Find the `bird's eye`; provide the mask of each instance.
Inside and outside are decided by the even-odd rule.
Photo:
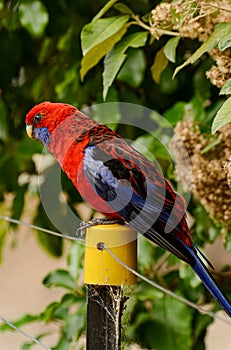
[[[42,117],[42,114],[38,114],[36,115],[35,115],[33,119],[34,119],[34,123],[36,124],[41,121]]]

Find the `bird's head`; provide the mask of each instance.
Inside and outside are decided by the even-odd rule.
[[[57,127],[62,122],[67,118],[77,112],[76,108],[68,104],[47,102],[42,102],[31,109],[26,116],[26,129],[28,136],[32,138],[40,141],[44,144],[47,145],[49,138],[52,133]]]

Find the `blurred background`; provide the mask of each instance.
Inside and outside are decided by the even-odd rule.
[[[231,19],[228,0],[210,2],[204,1],[170,1],[166,2],[142,0],[132,1],[96,1],[38,0],[32,1],[0,0],[0,216],[0,315],[12,321],[56,350],[84,348],[86,295],[82,273],[84,250],[83,243],[73,243],[24,226],[6,222],[5,216],[56,231],[60,228],[47,215],[42,204],[38,183],[39,161],[44,165],[44,183],[49,185],[57,166],[40,144],[29,139],[25,132],[25,115],[35,104],[46,100],[69,103],[81,109],[104,103],[123,102],[148,108],[150,112],[134,116],[131,109],[122,110],[118,104],[110,114],[110,108],[94,110],[93,117],[115,129],[137,146],[142,145],[145,156],[153,153],[164,174],[188,200],[188,210],[193,240],[206,252],[218,271],[219,280],[227,294],[231,293],[230,256],[231,243],[230,218],[230,190],[224,165],[230,155],[231,129],[229,123],[215,136],[211,135],[212,122],[230,92],[226,87],[231,75],[230,40],[217,47],[217,42],[206,46],[203,52],[197,51],[203,43],[207,43],[215,27],[219,38],[227,37]],[[201,314],[140,281],[136,289],[125,291],[130,298],[124,315],[122,343],[130,349],[206,350],[229,349],[231,344],[227,337],[231,326]],[[188,266],[140,237],[139,242],[139,272],[195,303],[203,305],[216,312],[219,308]],[[65,175],[60,174],[65,201],[72,212],[81,219],[90,219],[97,214],[86,205]],[[29,349],[32,345],[20,335],[2,323],[0,327],[0,349]],[[54,207],[53,215],[61,220],[64,233],[74,235],[76,228],[71,225],[62,198],[57,194],[58,207]],[[175,129],[184,142],[192,165],[193,181],[191,185],[177,139],[173,137]],[[176,68],[183,64],[196,51],[194,63],[185,65],[172,80]],[[130,125],[123,125],[123,113],[129,114]],[[174,159],[166,149],[170,144],[175,155]],[[137,123],[148,125],[148,129],[135,127]],[[33,349],[39,349],[39,345],[33,345]],[[223,22],[225,27],[216,27]],[[224,312],[218,312],[225,318]]]

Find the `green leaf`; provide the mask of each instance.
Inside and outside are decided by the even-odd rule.
[[[62,81],[58,83],[55,87],[55,91],[60,99],[61,97],[62,99],[63,93],[67,88],[67,87],[78,79],[77,76],[77,67],[78,66],[74,65],[70,67],[71,68],[66,70]]]
[[[167,295],[163,295],[163,297],[154,299],[153,309],[145,312],[139,312],[136,318],[133,322],[134,331],[134,335],[141,343],[146,348],[160,350],[166,349],[171,350],[190,350],[192,345],[191,329],[192,313],[192,309],[181,302]]]
[[[130,18],[130,16],[127,15],[123,16],[115,16],[107,18],[99,19],[93,22],[86,24],[83,28],[81,34],[81,39],[82,51],[84,56],[91,50],[96,46],[102,43],[109,38],[118,32]]]
[[[134,15],[133,11],[126,5],[122,3],[117,3],[119,4],[115,4],[114,7],[117,10],[124,14]]]
[[[64,337],[68,340],[70,341],[76,333],[78,336],[84,328],[84,322],[85,318],[84,313],[84,308],[82,307],[83,308],[80,307],[77,311],[77,312],[73,314],[68,316],[66,323],[63,329]]]
[[[231,94],[231,78],[227,80],[226,83],[225,83],[220,91],[220,95],[226,95]]]
[[[84,56],[81,62],[81,66],[80,73],[81,80],[83,80],[88,71],[96,65],[104,55],[105,56],[113,47],[123,36],[126,32],[129,25],[125,23],[129,20],[129,16],[119,16],[111,23],[111,17],[109,22],[111,25],[105,23],[101,23],[95,32],[86,34],[86,31],[83,37],[82,41]],[[105,21],[109,19],[99,19],[98,21]],[[98,36],[101,36],[101,38],[95,36],[96,33],[98,33]]]
[[[24,206],[24,198],[28,185],[27,183],[21,186],[18,186],[15,192],[15,194],[13,202],[11,216],[16,219],[20,219]],[[15,224],[10,224],[14,227]]]
[[[160,81],[161,74],[168,64],[168,61],[164,53],[164,47],[162,47],[156,54],[154,61],[154,62],[151,68],[151,72],[153,80],[157,83],[161,82]]]
[[[109,1],[105,4],[105,5],[95,16],[92,20],[92,22],[94,22],[101,18],[118,0],[111,0]]]
[[[5,246],[5,242],[8,235],[8,231],[7,227],[6,222],[2,220],[0,223],[0,264],[1,264],[3,256],[3,250]]]
[[[82,275],[83,260],[84,250],[84,246],[74,242],[75,243],[73,243],[68,256],[68,269],[70,274],[73,278],[76,281],[80,276],[81,273]]]
[[[228,123],[231,122],[231,97],[229,97],[224,103],[216,115],[212,125],[212,134],[213,134],[217,131],[223,126]]]
[[[5,141],[7,140],[9,132],[9,128],[8,115],[5,103],[4,102],[1,98],[0,100],[0,140]]]
[[[223,44],[222,38],[226,38],[227,40],[227,36],[230,35],[231,27],[231,23],[230,22],[226,23],[221,23],[216,25],[214,31],[207,41],[206,41],[198,48],[194,54],[181,65],[175,69],[175,71],[173,75],[173,79],[177,73],[183,68],[189,64],[192,64],[197,60],[205,53],[210,50],[216,47],[219,43]]]
[[[206,333],[206,330],[210,323],[211,324],[213,322],[213,318],[210,316],[203,314],[197,313],[195,316],[193,332],[193,341],[195,345],[194,346],[195,350],[198,349],[204,349],[204,345],[203,338]],[[202,343],[203,341],[203,345],[199,346],[195,346],[198,343]]]
[[[91,112],[90,114],[93,119],[101,123],[106,125],[112,129],[115,130],[117,126],[121,119],[121,111],[120,111],[118,103],[113,101],[111,103],[110,101],[107,103],[102,103],[91,106],[90,110]],[[86,114],[89,115],[89,113]]]
[[[224,245],[225,249],[229,252],[231,252],[231,232],[228,232],[225,237]]]
[[[180,39],[180,36],[176,36],[168,40],[168,41],[164,47],[164,53],[167,59],[171,62],[175,63],[176,55],[176,49]]]
[[[211,150],[219,144],[221,143],[221,140],[218,138],[213,139],[207,146],[206,146],[201,150],[201,154],[204,154]]]
[[[85,295],[81,296],[81,297],[71,293],[68,293],[63,296],[60,302],[54,302],[48,305],[44,311],[42,313],[42,321],[48,322],[52,320],[66,320],[66,318],[69,312],[70,307],[78,303],[83,300],[84,296]]]
[[[163,349],[180,350],[190,350],[192,345],[191,334],[191,326],[192,310],[181,302],[169,296],[165,295],[163,299],[158,300],[155,304],[154,309],[154,325],[153,329],[155,330],[152,343],[154,348],[157,350]]]
[[[215,225],[208,215],[208,214],[205,209],[202,205],[198,203],[196,207],[193,211],[193,215],[195,219],[195,228],[196,236],[203,242],[209,243],[207,242],[213,243],[220,233],[220,229]]]
[[[47,23],[48,25],[49,17],[47,11],[44,5],[39,1],[34,1],[30,2],[24,1],[26,2],[21,2],[19,5],[19,17],[21,24],[31,35],[35,37],[39,37],[42,36],[45,30]]]
[[[138,244],[138,256],[139,272],[141,268],[143,273],[145,270],[146,269],[150,269],[155,262],[153,256],[153,247],[145,237],[141,235],[138,240],[137,242]],[[140,284],[138,288],[141,287],[141,284]],[[147,285],[144,286],[147,287]]]
[[[176,125],[178,121],[182,120],[185,115],[187,104],[186,102],[180,101],[178,102],[177,102],[164,113],[163,117],[168,120],[171,124],[171,125],[175,126]]]
[[[59,287],[63,287],[72,291],[74,290],[75,286],[75,281],[71,275],[65,270],[61,269],[57,269],[49,274],[44,278],[43,283],[45,285],[49,288],[53,286]]]
[[[70,340],[66,340],[68,339],[61,338],[57,345],[53,348],[51,349],[56,350],[70,350],[70,346],[72,341]]]
[[[109,87],[111,86],[113,82],[121,67],[126,59],[127,55],[125,54],[126,50],[130,47],[137,48],[145,45],[147,38],[148,33],[144,32],[140,32],[138,33],[134,33],[126,36],[118,43],[115,46],[106,56],[104,60],[103,84],[103,97],[105,101],[108,91]]]
[[[171,161],[171,159],[170,155],[165,146],[163,140],[160,139],[163,135],[163,129],[159,128],[157,130],[138,137],[132,144],[133,147],[151,161],[154,162],[158,159],[160,160],[160,159],[164,160]],[[167,136],[167,135],[164,136],[166,142]]]
[[[17,320],[13,322],[12,322],[16,327],[20,328],[26,324],[41,320],[40,319],[40,315],[37,315],[25,314]],[[5,323],[3,323],[0,327],[0,331],[5,331],[12,330],[12,327],[9,325]]]
[[[199,121],[203,122],[205,117],[205,106],[203,96],[202,98],[201,94],[196,93],[187,105],[187,112],[189,112],[190,111],[193,116],[194,119]]]
[[[126,83],[136,88],[139,87],[142,82],[144,78],[146,63],[144,52],[140,49],[132,50],[133,50],[129,52],[127,61],[125,63],[119,73],[117,79]]]
[[[180,278],[186,282],[189,287],[194,289],[201,285],[201,281],[200,279],[194,272],[189,265],[185,264],[182,264],[179,269],[179,274]]]
[[[33,346],[34,348],[35,342],[34,341],[27,343],[23,344],[21,348],[19,349],[22,350],[28,350],[32,348]],[[36,337],[37,340],[40,341],[42,340],[42,338],[50,334],[48,333],[43,333],[37,336]]]
[[[218,42],[218,47],[220,51],[223,51],[231,46],[231,26],[228,28],[230,28],[228,32],[223,36],[220,39],[219,44]]]
[[[38,231],[37,232],[37,237],[43,248],[50,254],[55,257],[59,257],[62,253],[63,241],[61,237],[57,237],[50,234],[45,233]],[[55,226],[53,226],[46,214],[46,213],[43,207],[40,203],[37,209],[36,215],[34,219],[34,224],[40,227],[47,227],[47,228],[52,230],[56,230]]]

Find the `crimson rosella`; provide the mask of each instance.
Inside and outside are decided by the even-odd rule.
[[[41,141],[54,156],[83,198],[95,209],[111,219],[118,219],[127,223],[137,231],[141,233],[153,242],[172,253],[190,265],[214,297],[231,318],[231,306],[230,302],[220,289],[206,266],[205,259],[192,241],[191,236],[186,220],[185,203],[182,197],[173,190],[169,183],[162,175],[156,166],[133,148],[114,131],[90,118],[71,105],[60,103],[43,102],[33,107],[26,116],[26,126],[28,135],[34,139]]]

